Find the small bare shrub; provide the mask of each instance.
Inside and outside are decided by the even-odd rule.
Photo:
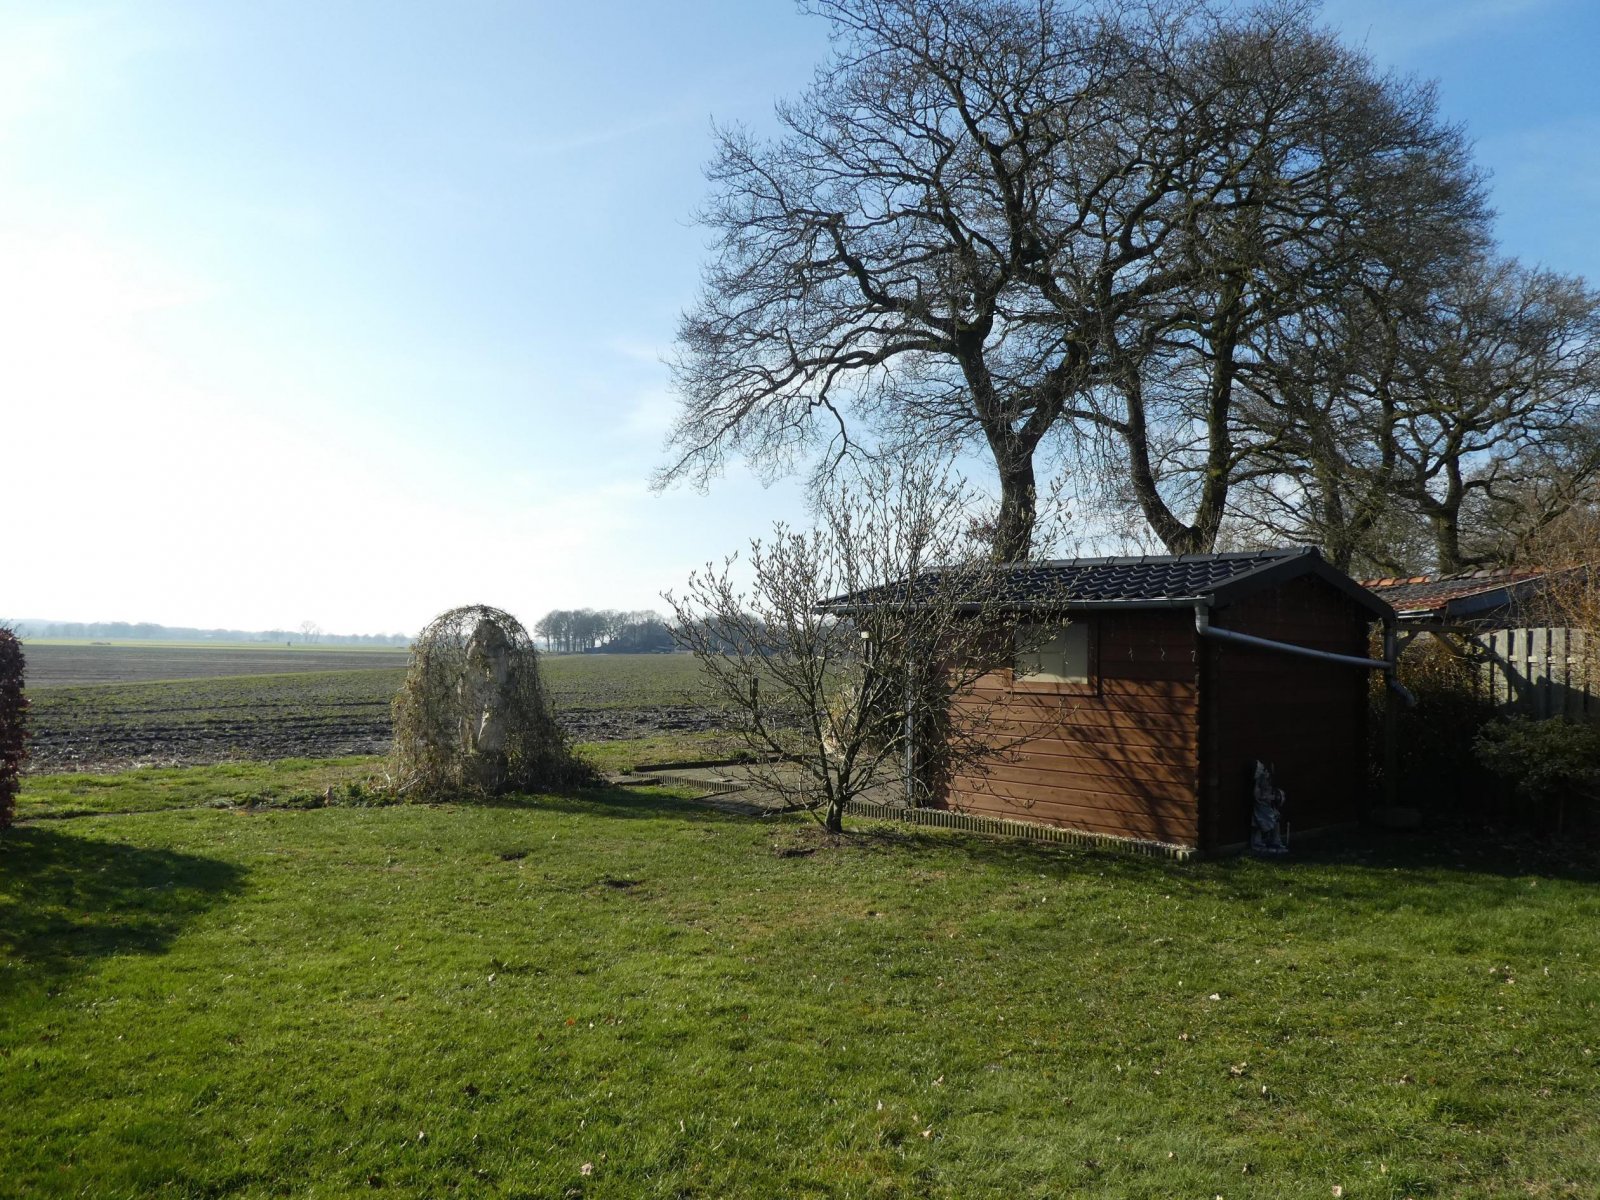
[[[27,735],[26,721],[28,702],[24,693],[25,660],[21,643],[11,629],[0,625],[0,830],[7,828],[14,819],[16,795],[19,789],[19,775],[27,754]]]
[[[406,679],[394,702],[393,772],[399,793],[421,799],[455,796],[480,797],[569,786],[589,781],[593,772],[572,754],[554,718],[540,676],[537,649],[520,623],[506,612],[485,606],[468,606],[447,611],[430,623],[413,645]]]
[[[779,525],[769,540],[754,539],[743,564],[731,558],[691,575],[683,594],[663,594],[674,615],[673,637],[697,657],[710,690],[725,704],[754,761],[748,772],[759,788],[812,815],[829,833],[840,833],[845,809],[857,799],[878,797],[898,803],[923,804],[959,772],[983,780],[992,765],[1012,757],[1028,738],[1009,723],[1005,689],[981,690],[979,681],[1014,663],[1018,636],[1014,604],[1000,599],[1009,567],[993,558],[983,522],[971,518],[983,509],[983,497],[937,462],[882,463],[818,496],[815,527],[804,531]],[[1052,597],[1041,592],[1031,598],[1042,606]]]

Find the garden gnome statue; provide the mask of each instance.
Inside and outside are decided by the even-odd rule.
[[[1254,798],[1250,842],[1251,850],[1259,853],[1282,854],[1288,849],[1283,827],[1284,794],[1274,783],[1271,770],[1264,762],[1256,760],[1254,771]]]

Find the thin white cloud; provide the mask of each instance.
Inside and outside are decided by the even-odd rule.
[[[115,10],[39,5],[22,14],[12,11],[3,14],[4,34],[0,38],[0,142],[25,131],[43,113],[56,122],[98,101],[117,86],[125,64],[161,44],[167,34],[153,14],[141,10],[137,20]]]
[[[678,401],[671,391],[665,388],[646,390],[635,397],[623,421],[622,429],[628,436],[660,442],[671,427],[678,410]]]
[[[1323,17],[1380,60],[1404,62],[1418,53],[1441,45],[1505,28],[1508,22],[1525,21],[1565,6],[1569,0],[1408,0],[1403,5],[1390,0],[1333,0],[1324,7]]]
[[[662,366],[670,353],[668,349],[652,342],[619,336],[608,339],[604,344],[607,351],[630,362],[655,368]]]
[[[570,153],[633,139],[668,126],[681,123],[692,118],[692,112],[686,105],[662,110],[651,116],[584,130],[576,130],[559,137],[519,141],[514,148],[521,153],[533,156]]]

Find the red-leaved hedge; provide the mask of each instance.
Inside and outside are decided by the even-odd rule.
[[[0,625],[0,830],[12,824],[21,768],[27,753],[26,715],[28,703],[24,693],[24,677],[25,661],[21,643],[10,629]]]

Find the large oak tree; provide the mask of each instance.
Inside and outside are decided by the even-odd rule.
[[[1257,438],[1252,448],[1256,487],[1240,513],[1278,535],[1318,540],[1338,565],[1403,571],[1422,564],[1448,572],[1513,557],[1518,547],[1590,495],[1600,475],[1600,295],[1576,278],[1477,253],[1417,274],[1386,296],[1355,295],[1323,325],[1309,327],[1269,348],[1246,380],[1245,412]]]
[[[1006,561],[1027,556],[1035,517],[1037,459],[1048,440],[1061,439],[1072,461],[1128,485],[1149,527],[1173,550],[1210,549],[1236,479],[1252,468],[1235,413],[1235,378],[1252,364],[1255,342],[1360,279],[1396,245],[1426,244],[1480,218],[1476,186],[1458,134],[1439,124],[1429,90],[1376,75],[1367,61],[1315,27],[1311,5],[1275,2],[1240,12],[1220,2],[1127,4],[997,0],[814,0],[801,6],[833,23],[834,54],[802,97],[777,109],[782,133],[768,140],[738,129],[720,131],[705,219],[717,236],[699,301],[683,320],[676,371],[681,407],[663,480],[706,480],[734,453],[773,473],[920,448],[977,449],[992,461],[1000,499],[994,551]]]

